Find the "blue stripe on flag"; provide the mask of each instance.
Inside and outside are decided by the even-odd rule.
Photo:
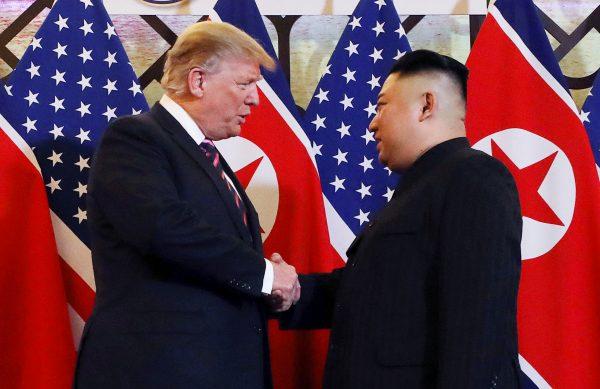
[[[519,0],[499,0],[493,4],[502,14],[505,19],[509,23],[532,53],[555,79],[569,92],[566,81],[551,48],[548,43],[545,31],[541,21],[538,15],[538,9],[532,2]]]
[[[592,88],[581,110],[581,118],[586,128],[594,156],[597,167],[600,167],[600,71],[598,71]]]

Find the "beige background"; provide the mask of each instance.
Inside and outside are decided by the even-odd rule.
[[[265,15],[350,15],[360,0],[254,0],[260,12]],[[102,0],[105,6],[110,14],[127,14],[142,15],[146,14],[177,15],[195,15],[208,13],[212,10],[217,0],[180,0],[161,5],[151,4],[149,0]],[[391,0],[400,14],[424,15],[433,14],[483,14],[486,10],[486,0]],[[387,4],[391,2],[386,0]]]
[[[348,20],[346,16],[319,15],[301,17],[295,24],[291,33],[291,88],[297,104],[302,107],[306,107],[318,80]],[[469,53],[469,31],[468,16],[431,15],[426,17],[407,35],[413,49],[422,48],[434,50],[454,57],[464,63]],[[147,24],[140,17],[131,15],[113,15],[113,21],[138,76],[169,48],[167,43]],[[600,67],[600,33],[593,29],[585,37],[559,64],[566,75],[573,77],[582,77],[590,74]],[[535,3],[555,21],[567,34],[571,32],[600,4],[600,0],[536,0]],[[0,0],[0,31],[2,31],[24,11],[34,1],[30,0]],[[49,11],[45,10],[25,29],[6,46],[20,58],[27,45]],[[177,33],[199,18],[192,16],[161,16],[162,20]],[[155,82],[146,88],[145,93],[150,105],[159,98],[162,92],[159,85]],[[571,91],[577,105],[581,108],[589,89]],[[276,49],[277,41],[274,27],[268,19],[264,19]],[[6,76],[12,69],[0,59],[0,77]],[[549,36],[552,46],[556,47],[559,43]]]

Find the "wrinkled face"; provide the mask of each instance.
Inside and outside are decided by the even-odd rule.
[[[202,117],[198,120],[201,129],[208,138],[215,140],[226,139],[240,134],[241,126],[251,111],[251,107],[258,105],[259,101],[257,83],[261,78],[260,67],[257,62],[247,59],[223,59],[215,72],[203,74],[203,94],[202,98],[203,112]]]
[[[377,113],[370,123],[369,128],[377,142],[377,148],[379,155],[379,160],[393,171],[405,171],[414,161],[414,146],[419,120],[419,101],[415,86],[415,80],[411,77],[403,78],[396,74],[392,74],[386,80],[379,95],[377,105]]]

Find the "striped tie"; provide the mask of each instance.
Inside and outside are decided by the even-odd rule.
[[[206,157],[211,161],[216,170],[218,174],[225,183],[229,191],[233,197],[235,203],[242,216],[243,223],[247,226],[247,215],[245,206],[234,187],[227,178],[225,173],[220,162],[220,157],[215,145],[210,139],[206,139],[201,143],[200,147],[205,153]]]

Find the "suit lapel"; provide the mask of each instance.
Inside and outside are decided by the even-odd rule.
[[[209,160],[203,154],[200,148],[189,135],[176,119],[165,110],[161,105],[157,103],[153,107],[151,112],[163,128],[172,135],[175,141],[204,171],[212,181],[225,205],[230,218],[238,230],[243,239],[250,242],[252,238],[248,229],[244,224],[239,210],[235,204],[233,197],[224,181],[219,176]],[[230,168],[227,166],[228,171],[225,172],[233,179],[237,189],[239,184],[232,173]],[[247,198],[244,192],[244,200],[247,205]],[[220,162],[225,166],[223,158]]]

